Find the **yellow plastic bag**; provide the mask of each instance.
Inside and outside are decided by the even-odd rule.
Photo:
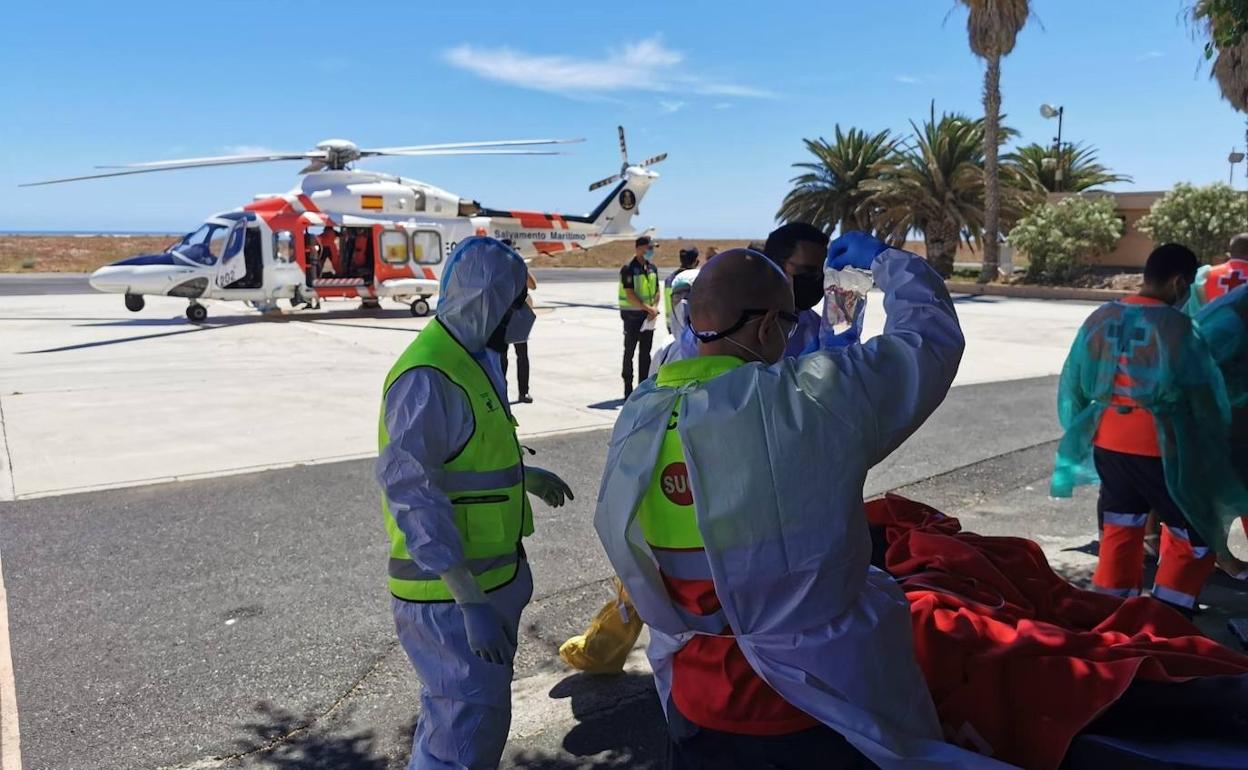
[[[626,659],[639,637],[643,625],[634,608],[626,590],[619,579],[614,578],[617,597],[603,606],[594,616],[584,634],[571,637],[559,648],[560,657],[573,668],[595,674],[618,673],[622,671]]]

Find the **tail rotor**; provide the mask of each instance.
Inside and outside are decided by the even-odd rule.
[[[648,158],[635,166],[629,162],[624,128],[617,125],[622,165],[619,173],[593,183],[587,188],[591,191],[616,183],[625,177],[630,167],[645,168],[661,162],[667,158],[669,154],[665,153]]]

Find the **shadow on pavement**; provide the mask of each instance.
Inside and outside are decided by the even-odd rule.
[[[387,770],[387,760],[377,755],[374,734],[369,730],[346,735],[333,734],[327,727],[268,704],[261,703],[256,708],[258,719],[241,726],[250,737],[238,741],[240,755],[246,755],[248,767],[284,770],[325,770],[345,768],[356,770]]]
[[[665,720],[653,687],[653,678],[649,674],[627,673],[614,676],[572,675],[558,683],[550,692],[551,699],[569,698],[576,723],[563,737],[561,745],[526,749],[504,760],[504,766],[532,770],[585,770],[603,768],[635,768],[639,770],[659,770],[665,766],[666,740]]]
[[[978,304],[997,304],[1001,302],[1001,298],[993,296],[976,294],[953,294],[952,299],[955,304],[973,303]]]
[[[39,350],[21,351],[17,355],[30,355],[63,352],[107,346],[125,343],[215,330],[228,327],[215,325],[199,325],[183,324],[190,327],[174,331],[159,332],[122,338],[89,342]]]
[[[603,410],[615,410],[620,408],[625,403],[625,399],[618,398],[587,405],[587,408]]]

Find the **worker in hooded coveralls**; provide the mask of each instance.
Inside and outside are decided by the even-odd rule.
[[[1190,613],[1214,566],[1215,552],[1225,551],[1228,522],[1248,508],[1248,495],[1231,465],[1229,437],[1230,410],[1221,372],[1191,318],[1182,312],[1199,265],[1196,256],[1183,245],[1165,244],[1152,251],[1145,266],[1143,287],[1138,294],[1105,304],[1090,315],[1076,336],[1059,381],[1058,411],[1064,434],[1058,448],[1051,488],[1053,497],[1069,497],[1077,484],[1101,482],[1096,513],[1100,538],[1098,564],[1091,581],[1096,590],[1124,597],[1139,595],[1142,588],[1145,526],[1150,510],[1156,513],[1164,527],[1152,596]]]
[[[535,316],[525,302],[527,266],[513,250],[492,238],[472,237],[460,243],[444,269],[436,315],[399,358],[385,379],[376,476],[383,490],[382,508],[389,541],[389,585],[398,636],[422,683],[421,714],[415,730],[410,766],[413,770],[492,769],[499,764],[510,725],[510,688],[520,614],[532,595],[532,578],[521,539],[534,529],[527,492],[556,507],[573,496],[566,484],[551,472],[524,465],[498,359],[506,345],[525,341]]]
[[[1001,767],[998,763],[943,742],[933,702],[915,658],[908,602],[890,577],[869,565],[871,548],[862,495],[866,472],[900,445],[944,399],[957,371],[965,342],[944,283],[922,258],[891,248],[863,233],[851,233],[830,244],[828,267],[870,269],[884,295],[887,321],[882,335],[862,344],[791,359],[783,355],[797,322],[793,291],[783,271],[760,253],[739,249],[722,253],[702,267],[690,299],[690,322],[699,342],[698,356],[666,364],[625,403],[613,432],[594,522],[612,564],[652,633],[648,653],[668,725],[671,768],[860,768],[864,757],[882,768]]]

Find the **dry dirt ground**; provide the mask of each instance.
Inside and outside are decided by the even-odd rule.
[[[176,235],[156,236],[0,236],[0,272],[90,272],[107,263],[129,256],[161,251],[178,239]]]

